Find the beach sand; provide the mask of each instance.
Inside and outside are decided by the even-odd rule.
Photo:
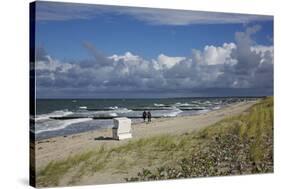
[[[111,139],[112,135],[111,129],[105,129],[97,130],[66,136],[55,137],[38,141],[35,142],[36,158],[36,170],[39,170],[53,160],[55,161],[63,159],[76,154],[90,150],[96,149],[103,145],[110,148],[127,143],[129,141],[147,137],[165,134],[170,134],[174,135],[194,132],[211,125],[225,118],[243,113],[254,104],[257,102],[255,100],[250,102],[241,102],[229,105],[217,110],[214,110],[200,115],[184,116],[156,119],[152,119],[152,123],[149,124],[143,123],[132,125],[133,138],[125,140],[119,141]]]

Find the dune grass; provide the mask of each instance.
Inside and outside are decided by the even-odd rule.
[[[246,112],[241,115],[225,119],[194,134],[189,138],[180,137],[181,142],[186,142],[186,140],[194,141],[195,145],[187,154],[183,154],[178,159],[175,165],[160,166],[153,169],[144,169],[138,173],[135,177],[131,177],[126,179],[128,181],[171,179],[193,177],[229,175],[245,174],[262,173],[269,173],[273,172],[273,97],[268,97],[252,107]],[[183,143],[182,148],[187,147]]]
[[[37,173],[37,186],[56,186],[64,184],[74,184],[80,181],[84,177],[90,177],[97,173],[107,172],[124,175],[125,181],[154,180],[192,177],[243,174],[273,172],[273,97],[268,97],[252,107],[246,112],[241,115],[225,119],[196,133],[187,133],[180,135],[164,135],[130,141],[123,145],[114,148],[110,148],[103,146],[98,149],[73,156],[61,161],[51,162]]]

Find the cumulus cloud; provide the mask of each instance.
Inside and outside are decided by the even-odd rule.
[[[155,62],[155,60],[153,61],[155,65],[156,70],[157,69],[165,69],[165,68],[169,69],[171,68],[182,61],[186,59],[185,57],[170,57],[166,55],[162,54],[160,54]]]
[[[225,80],[227,85],[237,88],[262,88],[265,90],[273,90],[273,46],[268,47],[257,45],[255,41],[252,40],[251,36],[258,32],[262,28],[258,25],[252,27],[248,27],[245,32],[236,32],[235,36],[237,47],[232,53],[232,57],[237,60],[236,64],[226,69],[228,71],[222,76]],[[228,79],[232,77],[234,79]]]
[[[193,56],[195,61],[200,64],[212,65],[223,64],[235,63],[235,61],[231,56],[232,51],[237,48],[235,44],[233,43],[224,43],[222,46],[216,47],[212,45],[206,45],[203,51],[202,52],[199,50],[193,50]]]
[[[274,53],[273,46],[265,46],[256,44],[252,39],[252,35],[259,31],[260,26],[255,26],[247,28],[245,32],[237,32],[235,35],[235,43],[225,43],[220,46],[207,45],[201,50],[194,49],[190,57],[174,57],[163,54],[161,54],[155,59],[148,60],[131,52],[127,52],[122,55],[105,56],[96,49],[93,45],[85,44],[85,46],[93,56],[93,59],[76,62],[63,62],[53,58],[46,54],[43,50],[39,51],[36,62],[37,92],[38,96],[57,97],[64,97],[71,95],[78,97],[114,97],[118,94],[122,97],[127,96],[140,97],[143,95],[150,97],[154,94],[160,95],[181,96],[212,96],[235,95],[272,95],[273,91],[273,61]]]

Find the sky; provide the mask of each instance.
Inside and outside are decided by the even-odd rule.
[[[81,4],[46,2],[36,2],[36,94],[38,98],[145,98],[227,96],[258,96],[273,95],[273,16],[222,13],[164,9],[159,9]]]

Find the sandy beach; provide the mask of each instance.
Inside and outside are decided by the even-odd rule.
[[[190,116],[183,116],[167,118],[153,119],[151,124],[141,123],[132,125],[133,138],[121,141],[111,140],[112,133],[111,129],[96,130],[67,136],[55,137],[38,141],[37,140],[35,146],[36,148],[36,169],[39,170],[51,161],[64,159],[70,156],[89,150],[97,149],[102,146],[109,147],[111,148],[120,145],[124,144],[130,141],[142,138],[166,134],[174,135],[194,132],[211,125],[225,118],[243,113],[254,104],[257,102],[255,101],[248,102],[241,102],[229,105],[217,110],[214,110],[203,114]]]

